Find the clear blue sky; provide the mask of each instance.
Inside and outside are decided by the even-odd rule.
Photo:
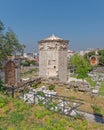
[[[37,47],[37,42],[53,34],[67,40],[71,41],[69,45],[70,49],[75,50],[84,50],[88,48],[104,48],[104,0],[0,0],[0,20],[4,23],[6,27],[10,27],[16,34],[20,42],[24,44],[28,47],[24,50],[28,52],[37,51],[38,45]]]

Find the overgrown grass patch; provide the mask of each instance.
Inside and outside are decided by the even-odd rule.
[[[100,95],[104,96],[104,83],[103,81],[99,90],[99,95]]]
[[[49,91],[50,90],[54,90],[55,89],[55,85],[52,84],[48,86]]]
[[[12,114],[11,112],[10,119],[13,124],[17,124],[24,120],[25,119],[25,115],[21,113],[15,112],[13,112]]]
[[[35,111],[34,116],[35,114],[35,117],[39,119],[44,117],[47,116],[48,116],[53,114],[54,113],[48,110],[40,111],[36,110],[38,111]]]
[[[92,87],[95,87],[96,85],[96,81],[94,81],[89,77],[87,77],[86,80]]]
[[[104,115],[102,114],[104,114],[104,110],[99,106],[97,104],[93,104],[92,106],[94,114]]]
[[[8,102],[7,98],[2,96],[0,98],[0,108],[4,107]]]
[[[17,110],[15,111],[21,112],[29,109],[29,108],[31,104],[26,104],[23,100],[17,99],[12,99],[14,108]]]
[[[40,83],[33,83],[32,86],[34,89],[38,88],[38,87]]]
[[[15,99],[8,97],[8,101],[4,106],[0,108],[0,112],[3,112],[2,118],[1,116],[0,118],[0,130],[91,130],[98,130],[99,128],[99,126],[97,123],[96,127],[90,124],[92,126],[89,126],[87,121],[83,118],[84,119],[74,118],[76,119],[69,117],[65,116],[55,112],[55,113],[46,109],[44,106],[35,105],[31,105],[26,103],[22,100],[14,98]],[[102,125],[100,128],[103,128]],[[2,97],[6,98],[5,96]],[[7,108],[8,106],[8,110]],[[100,129],[102,130],[104,129]],[[1,113],[0,114],[1,115]]]
[[[21,74],[21,78],[25,78],[33,76],[37,76],[38,74],[38,70],[39,72],[38,68],[30,68],[28,71],[27,69],[21,70],[20,76]]]

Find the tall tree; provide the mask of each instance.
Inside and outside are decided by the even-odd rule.
[[[0,34],[4,29],[4,23],[3,25],[2,21],[0,21]]]
[[[2,21],[0,21],[0,69],[2,64],[2,59],[5,57],[3,51],[4,53],[3,49],[4,39],[4,33],[3,35],[4,27],[4,23],[3,25]]]
[[[8,30],[8,31],[4,33],[5,28],[3,23],[0,21],[0,63],[1,63],[3,59],[7,58],[7,56],[13,55],[17,52],[23,52],[25,46],[20,44],[17,38],[15,33],[11,30]]]
[[[23,48],[24,46],[20,44],[15,34],[11,29],[10,31],[6,32],[5,37],[4,44],[3,48],[4,46],[5,55],[13,55],[17,52],[22,52],[23,50]]]

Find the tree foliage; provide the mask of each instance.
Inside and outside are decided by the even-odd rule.
[[[0,20],[0,34],[4,29],[4,25]]]
[[[0,61],[1,61],[7,57],[8,56],[14,55],[17,51],[18,52],[22,53],[24,49],[25,46],[20,44],[16,36],[16,35],[12,30],[8,29],[7,33],[5,30],[4,24],[0,21]]]
[[[3,91],[4,85],[3,87],[3,83],[0,79],[0,91]]]
[[[95,55],[95,51],[90,51],[92,52],[88,52],[87,56],[90,57],[93,55]]]
[[[83,79],[88,76],[87,75],[87,74],[92,68],[89,62],[84,56],[80,56],[77,54],[73,55],[70,59],[70,65],[76,67],[75,72],[77,74],[77,78],[79,78]]]
[[[83,56],[87,59],[86,60],[90,58],[91,56],[95,55],[95,51],[91,51],[87,53]]]
[[[104,65],[104,48],[103,50],[99,50],[98,52],[99,56],[99,63],[100,65]]]
[[[25,59],[21,61],[21,65],[24,66],[37,65],[39,64],[36,62],[37,61],[27,59],[26,57]]]
[[[103,50],[99,50],[98,53],[100,56],[102,56],[100,55],[104,56],[104,48]]]

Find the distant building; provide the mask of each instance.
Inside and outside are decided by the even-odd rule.
[[[68,53],[67,55],[68,57],[69,58],[75,54],[75,52],[71,50],[68,50],[67,54]]]
[[[56,35],[53,35],[45,39],[38,42],[39,46],[39,73],[40,77],[48,78],[57,79],[61,82],[66,82],[67,80],[67,59],[68,43],[69,41],[68,40],[64,40],[60,38],[55,36]]]
[[[79,55],[83,56],[85,53],[85,51],[81,51],[80,50]]]
[[[33,59],[35,55],[34,53],[25,53],[23,54],[24,58]]]

